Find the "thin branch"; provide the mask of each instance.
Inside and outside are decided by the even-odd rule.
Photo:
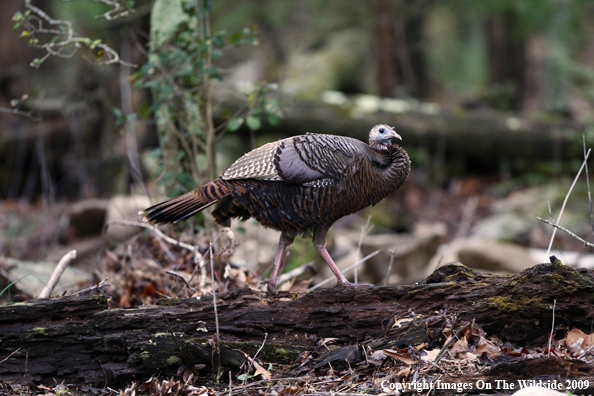
[[[40,300],[41,299],[49,298],[50,295],[69,263],[76,258],[76,250],[72,250],[62,257],[52,274],[47,284],[43,289],[39,296]]]
[[[31,3],[32,0],[25,0],[25,7],[32,12],[32,15],[24,21],[24,26],[27,30],[29,39],[29,44],[33,47],[45,50],[47,52],[43,57],[35,59],[30,65],[37,68],[50,56],[66,58],[71,58],[83,44],[92,50],[101,49],[108,56],[107,60],[93,62],[100,65],[106,65],[116,63],[130,67],[137,67],[137,65],[126,62],[120,58],[118,53],[109,46],[97,40],[92,40],[87,37],[82,37],[75,34],[71,21],[54,19],[45,12]],[[61,40],[40,44],[34,37],[35,33],[55,35],[64,38]],[[72,53],[66,54],[62,52],[65,47],[73,47]],[[115,4],[117,1],[107,0],[95,0],[111,5]],[[58,29],[50,29],[44,28],[44,22],[52,26],[62,27]],[[109,19],[114,19],[110,11],[102,15]],[[37,22],[37,27],[32,22],[33,20]]]
[[[14,351],[7,356],[7,357],[0,361],[0,364],[4,363],[6,361],[13,355],[21,350],[20,346],[19,348]]]
[[[30,112],[26,112],[18,109],[10,109],[8,108],[0,107],[0,112],[17,114],[18,115],[24,116],[34,121],[38,121],[41,119],[38,117],[33,115],[31,111]]]
[[[106,282],[109,280],[106,278],[102,280],[102,281],[95,285],[81,290],[74,293],[71,293],[71,295],[79,295],[84,294],[90,292],[94,290],[99,290],[97,291],[102,292],[101,287],[111,286],[111,284]]]
[[[359,259],[361,252],[361,247],[363,239],[370,233],[374,226],[375,225],[370,225],[371,216],[370,214],[367,218],[366,223],[361,227],[359,239],[356,254],[356,258]],[[358,282],[358,267],[354,272],[354,283],[357,284]]]
[[[192,292],[196,292],[195,288],[191,287],[186,279],[181,275],[173,271],[169,270],[167,270],[166,273],[175,276],[183,281],[186,285]]]
[[[554,227],[566,233],[571,236],[575,239],[583,243],[585,247],[586,246],[589,247],[594,248],[594,244],[586,241],[571,231],[565,228],[540,217],[537,217],[537,219]]]
[[[552,324],[551,331],[548,342],[548,356],[546,357],[550,357],[551,353],[551,345],[554,331],[555,317],[556,299],[554,299],[554,302],[552,310]]]
[[[564,210],[567,203],[569,197],[586,163],[591,150],[589,149],[585,156],[584,161],[572,183],[563,203],[557,220],[555,224],[559,225]],[[556,228],[555,228],[551,237],[551,239],[547,250],[546,257],[549,257],[552,246],[555,236],[556,232]]]
[[[213,306],[215,317],[216,333],[216,337],[214,349],[217,358],[216,377],[215,377],[217,382],[220,377],[221,371],[221,364],[220,343],[219,322],[218,318],[218,314],[216,300],[216,295],[214,279],[214,267],[213,252],[212,243],[210,243],[209,246],[210,263],[211,271],[211,282],[213,298]]]
[[[114,224],[133,226],[149,229],[169,243],[176,246],[192,251],[196,254],[200,255],[196,246],[177,240],[166,235],[162,232],[155,226],[145,223],[136,221],[124,220],[116,220],[106,223],[105,229]]]
[[[395,256],[395,250],[393,249],[389,249],[390,259],[384,283],[386,286],[389,284],[389,278],[391,274],[392,270],[392,268]]]
[[[591,191],[589,179],[589,175],[587,163],[586,158],[587,160],[586,151],[586,147],[585,134],[583,134],[583,142],[584,160],[586,176],[589,205],[590,215],[593,234],[593,241],[594,239],[594,215],[592,205]]]
[[[380,250],[376,250],[354,264],[350,266],[341,272],[344,274],[357,267],[376,255],[380,252]],[[307,292],[310,292],[328,283],[334,279],[337,279],[333,276],[328,278],[314,286],[308,289]]]
[[[301,265],[300,266],[280,275],[278,279],[277,284],[281,285],[285,282],[298,277],[304,274],[309,271],[313,271],[315,267],[315,263],[314,261]]]

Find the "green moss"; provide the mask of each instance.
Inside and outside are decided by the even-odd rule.
[[[143,351],[140,355],[143,360],[149,359],[151,356],[150,352],[146,351]]]
[[[526,308],[535,308],[542,305],[543,301],[542,297],[529,298],[525,297],[518,299],[509,297],[495,296],[497,297],[488,298],[483,301],[489,306],[495,308],[500,312],[511,312]]]
[[[36,327],[31,330],[35,332],[39,335],[47,335],[47,328],[41,327]]]
[[[163,306],[173,306],[180,305],[181,303],[181,301],[177,298],[162,298],[164,299],[159,299],[156,304],[156,305]]]
[[[178,356],[173,355],[168,358],[167,357],[166,364],[170,366],[179,364],[181,360]]]

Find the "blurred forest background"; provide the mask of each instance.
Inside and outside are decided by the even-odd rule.
[[[333,255],[348,262],[380,248],[382,252],[365,272],[375,283],[384,280],[388,259],[397,257],[390,283],[419,281],[439,263],[454,260],[488,270],[513,272],[547,259],[545,251],[553,229],[537,221],[536,216],[556,218],[571,183],[584,159],[583,135],[588,146],[594,142],[594,2],[585,0],[375,0],[371,1],[317,0],[136,0],[4,0],[0,2],[0,249],[5,284],[27,275],[32,262],[54,262],[74,247],[96,281],[101,279],[96,268],[120,269],[120,261],[135,255],[120,249],[132,245],[141,257],[159,266],[163,254],[177,271],[191,256],[177,256],[159,243],[129,244],[138,227],[113,226],[104,234],[105,221],[124,219],[140,220],[137,211],[166,196],[177,195],[215,177],[243,153],[272,140],[312,132],[346,135],[366,140],[369,129],[378,122],[394,125],[414,164],[409,182],[390,199],[340,222],[334,229]],[[271,264],[278,236],[249,222],[234,225],[239,246],[229,261],[235,267]],[[586,183],[582,175],[569,200],[562,224],[588,240],[592,240]],[[216,234],[206,217],[170,231],[202,247]],[[589,263],[582,244],[563,234],[556,237],[554,250],[566,264]],[[321,259],[308,241],[294,245],[290,267]]]

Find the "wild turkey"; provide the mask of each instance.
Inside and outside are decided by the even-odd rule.
[[[153,224],[174,223],[188,218],[213,204],[218,204],[212,214],[219,225],[229,226],[231,218],[248,219],[252,216],[263,225],[281,232],[279,244],[272,273],[267,283],[270,291],[274,290],[285,251],[293,242],[295,237],[308,231],[312,232],[312,242],[337,278],[337,286],[355,287],[372,285],[356,285],[349,282],[339,270],[325,248],[327,231],[335,221],[370,205],[374,205],[397,189],[407,180],[410,170],[410,161],[406,152],[399,146],[391,143],[392,138],[402,139],[391,127],[381,124],[373,127],[370,132],[368,145],[358,140],[348,137],[310,133],[269,143],[247,153],[229,167],[216,179],[187,193],[150,207],[141,212],[144,216],[144,221]]]

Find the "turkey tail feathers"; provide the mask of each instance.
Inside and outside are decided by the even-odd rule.
[[[162,224],[175,223],[186,219],[214,204],[215,204],[228,195],[218,189],[212,188],[213,181],[202,187],[182,195],[150,207],[140,212],[144,217],[144,221],[150,224]]]

